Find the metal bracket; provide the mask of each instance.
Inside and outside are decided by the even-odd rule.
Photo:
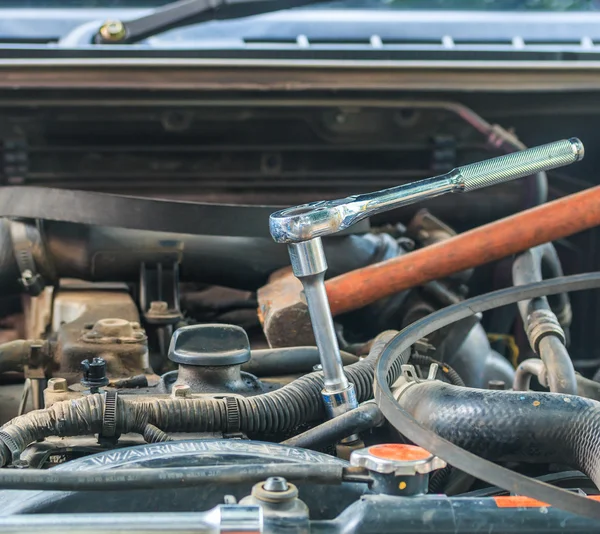
[[[149,264],[143,261],[141,265],[139,302],[142,313],[147,323],[158,325],[167,325],[177,323],[182,317],[179,300],[179,265],[175,262],[165,264],[161,263]]]
[[[403,364],[401,367],[402,374],[395,382],[392,386],[393,397],[398,401],[399,398],[406,389],[416,384],[428,381],[436,380],[437,373],[439,368],[438,364],[435,363],[430,365],[427,378],[423,379],[419,377],[414,366],[410,364]]]

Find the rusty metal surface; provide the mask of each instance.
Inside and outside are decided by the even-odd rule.
[[[314,335],[311,326],[306,303],[303,299],[301,282],[293,275],[290,267],[275,272],[269,279],[269,283],[258,290],[257,295],[259,306],[258,311],[259,319],[263,325],[263,330],[270,347],[287,347],[309,345],[315,345]]]
[[[524,61],[516,66],[514,62],[434,62],[417,64],[413,62],[366,62],[360,65],[352,61],[287,61],[157,60],[143,67],[140,61],[116,58],[112,60],[38,60],[0,61],[0,88],[101,89],[205,90],[263,90],[350,89],[471,90],[518,91],[585,89],[600,89],[600,79],[596,73],[600,65],[594,63],[575,67],[571,64],[555,62],[551,65]]]
[[[148,358],[147,340],[139,326],[139,316],[137,308],[124,285],[112,285],[72,283],[57,290],[54,300],[53,317],[53,330],[58,332],[54,355],[55,367],[52,371],[52,376],[66,378],[69,383],[78,383],[80,378],[80,365],[82,360],[100,356],[107,361],[107,373],[110,378],[125,378],[143,374],[151,374]],[[109,336],[104,334],[97,326],[98,322],[107,319],[121,320],[128,323],[129,334],[125,343],[117,335]]]

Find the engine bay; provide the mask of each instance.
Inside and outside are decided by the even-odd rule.
[[[386,97],[251,97],[159,102],[143,93],[131,100],[113,93],[110,107],[89,94],[84,100],[3,101],[4,162],[0,192],[0,373],[0,491],[5,519],[25,514],[54,518],[56,528],[84,528],[71,514],[93,514],[98,530],[151,528],[203,532],[391,532],[406,524],[405,532],[478,532],[493,522],[500,532],[542,532],[564,524],[569,532],[588,532],[598,521],[600,363],[595,323],[597,275],[598,187],[588,179],[597,165],[595,129],[584,117],[597,112],[594,95],[582,93],[577,111],[564,110],[553,120],[561,95],[489,94]]]

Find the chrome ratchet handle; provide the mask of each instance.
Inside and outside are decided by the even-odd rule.
[[[331,201],[319,201],[280,210],[270,216],[270,232],[275,241],[281,243],[296,243],[335,233],[345,229],[365,218],[386,211],[451,192],[467,192],[517,179],[537,173],[568,165],[582,159],[584,155],[584,146],[578,138],[566,139],[456,168],[446,174],[375,192],[357,195]]]

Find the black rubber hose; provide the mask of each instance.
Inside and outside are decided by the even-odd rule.
[[[402,391],[397,399],[399,404],[421,424],[445,439],[479,456],[495,461],[513,461],[531,463],[559,463],[566,464],[587,474],[596,485],[600,488],[600,403],[574,395],[569,395],[541,392],[494,391],[459,387],[437,381],[414,383]]]
[[[387,344],[376,364],[375,373],[375,383],[376,401],[389,423],[411,441],[442,458],[451,465],[477,478],[511,492],[536,499],[563,510],[595,519],[600,519],[600,503],[511,471],[467,451],[442,438],[422,425],[398,405],[388,383],[388,370],[392,369],[396,361],[417,341],[448,325],[475,314],[528,299],[559,293],[600,288],[600,272],[594,272],[549,280],[524,286],[512,287],[476,297],[446,308],[410,325]]]
[[[383,423],[384,419],[380,410],[374,402],[366,402],[357,408],[319,425],[303,433],[282,442],[281,444],[293,447],[312,449],[318,448],[338,441],[348,436],[369,430]]]
[[[131,432],[143,434],[148,424],[158,427],[164,432],[195,432],[228,431],[233,420],[237,430],[250,434],[270,434],[289,431],[305,423],[323,419],[325,414],[321,392],[323,388],[323,377],[321,371],[304,376],[273,392],[246,398],[232,397],[228,399],[196,398],[165,399],[122,395],[118,397],[116,431],[121,434]],[[71,436],[96,434],[102,431],[104,407],[104,394],[93,394],[79,399],[59,402],[46,409],[34,411],[9,421],[0,430],[0,466],[6,465],[11,458],[15,459],[31,442],[51,436]],[[354,386],[358,401],[363,402],[373,397],[373,372],[375,361],[389,340],[396,335],[397,331],[387,331],[377,336],[367,358],[343,369],[347,377]],[[409,350],[393,364],[390,374],[392,381],[400,375],[401,365],[408,361]]]
[[[268,464],[241,464],[216,466],[125,469],[94,471],[92,476],[84,476],[79,472],[73,472],[49,470],[0,470],[0,489],[29,490],[81,491],[123,491],[188,487],[206,484],[227,484],[254,483],[273,476],[280,476],[290,480],[300,480],[308,482],[324,484],[341,484],[344,476],[344,466],[339,464],[289,463],[281,464],[272,463]]]
[[[314,346],[299,346],[297,347],[287,347],[253,350],[251,352],[251,357],[249,361],[242,365],[242,371],[248,372],[259,377],[292,375],[311,372],[314,366],[320,363],[320,359],[318,348]],[[358,357],[352,354],[340,350],[342,362],[345,366],[358,362]]]
[[[515,286],[542,281],[545,278],[556,278],[564,276],[560,260],[555,248],[552,243],[547,243],[528,250],[519,255],[513,262],[513,282]],[[527,319],[531,311],[542,309],[550,310],[555,313],[562,327],[566,328],[571,324],[572,312],[569,298],[567,293],[560,293],[549,298],[545,296],[520,302],[518,306],[524,324],[527,325]]]

